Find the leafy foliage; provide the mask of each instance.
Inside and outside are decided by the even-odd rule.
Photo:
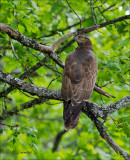
[[[51,160],[56,159],[67,160],[65,159],[83,160],[87,158],[89,160],[112,160],[123,159],[121,156],[116,154],[101,138],[95,126],[86,116],[82,114],[77,129],[65,133],[62,138],[57,152],[52,152],[53,147],[56,134],[64,129],[62,117],[62,102],[54,100],[50,100],[42,104],[26,110],[21,111],[19,114],[8,118],[4,121],[0,130],[1,138],[0,149],[1,155],[1,159],[40,159]],[[1,0],[0,5],[0,22],[4,23],[28,37],[36,40],[47,45],[51,45],[60,37],[79,28],[79,24],[76,25],[67,29],[67,27],[79,22],[79,20],[75,14],[68,6],[65,0],[60,1],[58,0],[51,1],[51,0],[42,1],[34,0],[23,1],[11,0]],[[129,94],[128,86],[129,80],[128,76],[129,70],[129,41],[128,24],[129,20],[116,23],[92,32],[88,34],[89,38],[92,40],[94,51],[98,61],[98,73],[97,84],[117,98],[113,99],[109,99],[94,92],[90,100],[104,107],[115,102],[125,96]],[[27,69],[34,65],[46,55],[25,47],[17,41],[13,40],[6,35],[0,32],[0,69],[13,75],[19,78],[19,73],[23,73]],[[125,0],[109,1],[103,0],[93,1],[94,13],[92,16],[90,1],[79,0],[79,1],[69,0],[69,3],[83,21],[82,24],[82,28],[86,28],[94,25],[94,16],[97,24],[122,16],[128,13],[128,2]],[[124,149],[129,153],[129,142],[128,138],[130,137],[129,126],[130,119],[128,109],[127,107],[114,113],[110,116],[105,124],[108,129],[108,132],[113,136],[115,141]],[[30,78],[33,84],[54,90],[60,90],[61,87],[62,75],[54,71],[43,65],[35,73],[31,74]],[[7,104],[7,109],[9,110],[16,106],[20,108],[20,104],[24,103],[32,99],[32,96],[16,89],[5,98],[0,98],[0,111],[2,114]],[[68,53],[72,52],[77,46],[76,42],[58,56],[64,62]],[[45,65],[53,67],[56,70],[62,73],[63,69],[58,66],[55,62],[50,59]],[[0,92],[9,86],[9,85],[0,82]],[[64,46],[71,38],[63,42],[60,47]],[[12,52],[11,43],[14,45],[15,54]],[[28,77],[24,80],[30,83]]]

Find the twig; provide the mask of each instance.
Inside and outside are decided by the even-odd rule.
[[[55,72],[56,72],[62,75],[63,74],[53,68],[52,66],[48,65],[47,66],[45,63],[41,65],[44,66],[54,71]],[[30,50],[28,47],[29,52],[39,61],[41,60],[38,58],[38,56],[34,55]]]
[[[21,93],[30,98],[35,98],[31,96],[21,91],[20,90]]]
[[[73,44],[75,41],[73,38],[72,40],[71,40],[67,43],[61,48],[59,48],[56,52],[58,55],[60,53]]]
[[[59,77],[59,75],[57,78],[53,78],[50,82],[47,87],[47,90],[49,88],[53,81],[57,80]]]
[[[80,27],[81,29],[82,22],[79,16],[78,15],[71,6],[68,1],[69,0],[66,0],[66,1],[68,5],[71,9],[76,15],[78,18],[80,22]]]
[[[59,33],[58,32],[63,32],[67,30],[80,24],[80,22],[78,22],[74,24],[66,27],[67,28],[60,29],[59,28],[57,33],[57,29],[56,31],[52,31],[50,34],[41,36],[42,37],[35,38],[38,39],[46,37],[50,37],[55,35]]]
[[[19,78],[23,80],[25,77],[26,79],[27,73],[29,75],[35,71],[39,68],[46,62],[49,60],[49,57],[47,56],[44,58],[35,65],[30,68],[22,74]],[[7,94],[15,89],[16,88],[12,86],[10,87],[9,87],[5,90],[1,92],[0,93],[0,98],[7,96]]]
[[[95,91],[109,98],[112,97],[113,98],[117,98],[115,96],[111,95],[105,91],[103,90],[99,87],[95,85],[94,88]]]
[[[84,20],[90,9],[91,8],[89,8],[85,15],[83,17],[81,21],[81,25],[82,24]]]
[[[19,113],[17,112],[24,111],[22,110],[30,108],[38,104],[40,104],[46,101],[47,100],[42,97],[39,98],[36,98],[32,100],[27,102],[20,105],[20,109],[17,108],[19,107],[15,107],[10,110],[6,112],[2,113],[2,115],[0,115],[0,121],[2,121],[6,119],[11,116],[16,115]]]
[[[4,99],[4,108],[6,112],[7,110],[7,102],[6,104],[7,101],[6,100],[7,96],[5,96]],[[5,90],[6,84],[5,82],[4,86],[4,90]]]
[[[7,108],[6,97],[4,97],[4,106],[6,112],[7,110]]]
[[[95,17],[94,12],[92,1],[93,0],[90,0],[90,3],[92,14],[94,22],[95,26],[96,25],[96,21]]]
[[[16,128],[20,125],[16,124],[18,125],[11,125],[0,123],[0,125],[8,126],[10,128],[15,128],[16,126]]]
[[[71,32],[73,33],[69,33],[65,35],[59,39],[53,44],[52,49],[54,52],[58,46],[65,40],[73,36],[76,36],[77,34],[77,32]]]
[[[104,104],[104,103],[101,93],[100,95],[102,103],[103,106]]]
[[[109,10],[110,9],[117,4],[114,4],[110,6],[102,11],[102,13]]]
[[[101,12],[100,7],[98,7],[98,9],[100,13],[107,22],[108,20],[104,15],[102,11]]]
[[[128,70],[122,74],[124,75],[128,72],[130,72],[130,70]]]
[[[58,147],[62,137],[62,136],[68,131],[64,130],[62,131],[61,131],[56,135],[54,143],[52,150],[54,153],[56,151]]]
[[[18,58],[15,53],[14,47],[11,41],[11,44],[12,52],[16,59],[22,66],[25,70],[26,72],[27,70],[27,69]],[[30,82],[33,84],[33,83],[27,73],[27,76]]]
[[[43,64],[45,65],[42,65],[46,67],[59,74],[62,75],[62,73],[55,69],[50,65]]]
[[[101,88],[107,86],[109,84],[113,83],[115,81],[109,81],[109,82],[99,87]]]
[[[41,60],[37,57],[39,56],[37,56],[31,52],[31,51],[27,46],[27,50],[39,61]]]
[[[53,106],[58,104],[62,104],[62,102],[56,103],[44,102],[49,105],[53,105]]]

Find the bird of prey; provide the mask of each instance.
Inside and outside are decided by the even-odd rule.
[[[63,112],[63,116],[65,128],[66,130],[73,129],[76,127],[78,122],[82,107],[85,103],[87,100],[88,102],[90,98],[96,81],[97,75],[97,69],[98,69],[97,65],[97,61],[95,56],[93,53],[93,49],[91,40],[86,36],[84,35],[79,35],[75,37],[76,42],[78,43],[78,47],[72,52],[68,55],[66,59],[65,64],[63,75],[62,84],[61,94],[63,99],[64,107]]]

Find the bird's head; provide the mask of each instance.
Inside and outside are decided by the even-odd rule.
[[[74,38],[75,40],[78,44],[79,45],[91,45],[92,47],[92,42],[91,41],[87,36],[83,35],[79,35]]]

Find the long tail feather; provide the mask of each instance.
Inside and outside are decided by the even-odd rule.
[[[73,104],[65,101],[64,104],[64,108],[63,115],[64,123],[66,130],[73,129],[77,126],[79,119],[82,107],[84,103],[85,102],[75,104],[75,106],[71,105]]]

